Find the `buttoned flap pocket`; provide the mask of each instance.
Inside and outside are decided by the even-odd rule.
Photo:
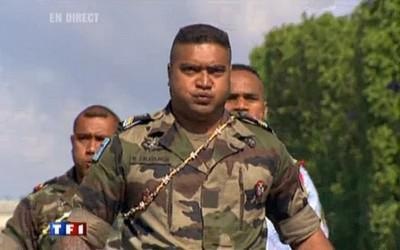
[[[142,201],[157,189],[157,188],[162,182],[163,177],[167,176],[171,169],[171,158],[168,153],[160,152],[148,152],[139,152],[130,158],[130,166],[127,175],[127,194],[133,194],[126,198],[128,199],[127,206],[130,208],[137,206]],[[156,221],[163,224],[167,227],[170,220],[172,220],[170,211],[171,209],[171,200],[172,192],[171,183],[165,184],[152,202],[143,214],[149,221]]]
[[[269,168],[261,164],[246,164],[246,166],[241,169],[241,180],[243,184],[244,202],[242,205],[243,207],[243,219],[248,222],[256,220],[264,221],[265,215],[265,209],[266,203],[271,187],[273,180],[272,174]]]

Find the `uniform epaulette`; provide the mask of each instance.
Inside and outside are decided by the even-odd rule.
[[[132,116],[119,123],[119,129],[117,129],[121,132],[126,130],[136,125],[145,123],[153,120],[152,116],[151,116],[147,113],[145,114],[136,116]]]
[[[259,120],[249,115],[245,112],[241,112],[241,111],[239,112],[234,112],[233,115],[234,115],[240,120],[246,123],[247,123],[261,127],[266,130],[274,134],[274,132],[270,126],[265,121]]]

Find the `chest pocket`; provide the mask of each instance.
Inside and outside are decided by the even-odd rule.
[[[266,203],[273,181],[273,177],[271,172],[269,166],[260,163],[258,164],[247,164],[243,166],[239,169],[239,183],[241,190],[243,198],[243,202],[241,205],[241,215],[243,222],[263,221],[265,217],[265,209]]]
[[[141,151],[131,157],[129,171],[127,174],[127,193],[132,194],[128,199],[127,203],[128,209],[138,205],[143,200],[143,196],[154,191],[161,181],[163,177],[170,172],[172,164],[174,164],[174,157],[166,151]],[[153,220],[158,221],[166,226],[172,221],[171,215],[171,211],[172,181],[166,187],[161,190],[157,196],[144,213]]]

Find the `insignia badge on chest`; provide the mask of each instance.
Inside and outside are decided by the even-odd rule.
[[[257,200],[261,199],[261,198],[263,195],[266,189],[266,186],[262,180],[258,180],[255,185],[254,190],[255,188],[255,196]]]
[[[256,140],[255,142],[254,138],[250,137],[246,137],[245,139],[244,137],[244,141],[250,148],[254,148],[256,145]]]
[[[142,147],[147,150],[157,150],[162,148],[159,142],[160,137],[146,137],[142,143]]]

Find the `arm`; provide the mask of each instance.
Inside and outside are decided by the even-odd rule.
[[[6,226],[2,232],[0,246],[6,246],[6,248],[0,247],[0,249],[35,249],[37,246],[37,238],[38,236],[37,231],[34,226],[33,217],[31,213],[31,206],[29,198],[24,198],[18,205],[15,210],[12,217],[8,220]]]
[[[298,250],[310,250],[314,249],[323,250],[332,250],[334,249],[327,238],[325,236],[321,229],[319,229],[315,232],[309,237],[297,245],[291,245],[292,248]]]
[[[301,246],[310,239],[312,240],[317,239],[330,245],[328,240],[324,236],[321,240],[319,236],[320,228],[320,220],[308,203],[307,200],[307,195],[300,182],[299,175],[299,168],[293,165],[293,163],[283,144],[280,144],[280,158],[274,175],[274,181],[267,202],[267,209],[268,217],[270,218],[278,232],[282,241],[293,246]]]
[[[20,242],[16,241],[16,239],[9,235],[5,233],[1,232],[0,233],[0,249],[8,249],[15,250],[24,249],[23,245],[20,244]]]
[[[88,174],[83,180],[74,199],[74,208],[68,220],[73,221],[87,222],[87,235],[82,238],[92,246],[96,248],[100,248],[104,247],[105,242],[109,233],[113,230],[111,225],[116,215],[121,209],[125,186],[124,178],[121,174],[122,160],[122,147],[119,138],[114,137],[104,150],[96,164],[92,165]],[[57,247],[68,247],[78,249],[82,240],[77,237],[64,237],[61,241],[57,242]]]
[[[309,204],[314,210],[321,219],[321,223],[320,226],[323,232],[328,239],[329,235],[329,230],[325,220],[323,211],[322,207],[317,190],[310,176],[307,171],[304,167],[300,165],[300,174],[302,174],[305,188],[308,194],[307,199]]]

